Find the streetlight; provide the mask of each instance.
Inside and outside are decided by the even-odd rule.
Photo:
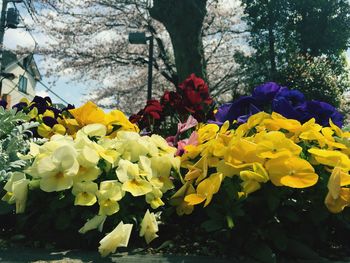
[[[149,41],[149,52],[148,71],[148,85],[147,96],[147,100],[151,100],[152,98],[152,81],[153,61],[153,53],[154,43],[154,39],[152,35],[147,37],[146,36],[145,32],[131,32],[133,33],[129,33],[129,43],[134,44],[147,44],[147,41]]]

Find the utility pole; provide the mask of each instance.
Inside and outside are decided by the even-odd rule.
[[[0,21],[0,77],[2,77],[2,74],[4,70],[3,55],[3,50],[4,50],[3,46],[5,29],[6,14],[8,1],[6,0],[2,0],[2,5]],[[1,79],[0,84],[0,100],[2,97],[2,80],[4,79]]]
[[[3,43],[4,41],[4,37],[6,25],[7,15],[7,7],[8,3],[12,2],[15,3],[20,3],[24,0],[2,0],[2,6],[0,20],[0,78],[1,76],[0,83],[0,101],[2,97],[2,82],[4,78],[8,78],[8,75],[4,73],[5,67],[3,59],[4,47]]]

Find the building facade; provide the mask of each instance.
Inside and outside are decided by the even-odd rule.
[[[17,103],[23,98],[27,98],[28,100],[32,100],[35,95],[35,91],[36,83],[41,80],[41,76],[36,63],[32,54],[20,57],[20,58],[15,54],[9,51],[4,51],[3,55],[4,71],[6,73],[11,73],[12,78],[1,78],[2,83],[1,94],[1,98],[8,102],[8,107],[12,107],[13,105]]]

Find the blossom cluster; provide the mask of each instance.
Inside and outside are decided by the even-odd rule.
[[[73,105],[69,105],[62,109],[55,108],[49,97],[42,98],[42,97],[37,96],[30,102],[26,99],[21,100],[21,102],[13,106],[13,108],[26,113],[31,119],[33,121],[39,122],[38,128],[33,130],[34,136],[45,138],[49,138],[55,134],[68,135],[74,136],[81,128],[89,124],[94,124],[98,123],[106,126],[108,135],[113,137],[120,130],[125,130],[138,132],[138,127],[128,121],[127,117],[120,110],[114,110],[106,114],[105,112],[92,102],[88,102],[81,107],[75,109]]]
[[[235,120],[240,124],[246,122],[248,118],[252,115],[262,111],[269,112],[276,112],[287,118],[297,120],[303,123],[314,117],[317,123],[323,126],[329,126],[329,117],[337,125],[341,127],[343,123],[343,115],[337,111],[338,110],[328,103],[314,100],[309,101],[305,98],[304,94],[297,90],[291,90],[286,87],[283,87],[273,82],[269,82],[255,88],[251,96],[243,96],[232,102],[221,105],[218,109],[215,115],[215,123],[221,124],[227,120],[231,122]]]
[[[230,129],[228,120],[220,127],[216,124],[208,124],[201,126],[195,133],[198,139],[193,143],[184,147],[185,151],[181,158],[181,165],[185,170],[183,181],[183,185],[172,198],[173,205],[177,206],[177,211],[179,215],[192,213],[194,206],[204,202],[204,207],[210,204],[215,194],[219,192],[222,182],[237,176],[240,180],[240,190],[232,194],[232,198],[245,198],[250,194],[260,189],[262,184],[270,182],[277,187],[306,188],[314,185],[319,181],[319,176],[315,171],[315,167],[320,166],[326,167],[329,193],[325,198],[325,204],[331,213],[339,213],[350,204],[349,188],[344,187],[350,185],[350,171],[349,146],[350,132],[344,132],[330,120],[329,127],[321,127],[313,118],[303,124],[294,119],[288,119],[277,113],[268,114],[262,111],[248,118],[247,122],[241,125],[236,129]]]
[[[117,214],[121,208],[119,203],[127,195],[134,197],[144,197],[145,202],[152,210],[164,205],[162,198],[163,194],[174,187],[171,177],[178,173],[180,162],[179,158],[173,157],[176,149],[168,145],[165,139],[157,135],[147,136],[141,136],[135,131],[118,129],[117,133],[110,125],[108,118],[120,111],[116,111],[109,114],[97,115],[101,110],[99,109],[89,112],[89,103],[81,108],[71,111],[76,120],[82,127],[73,136],[57,134],[52,135],[48,141],[41,145],[31,142],[30,149],[27,155],[21,155],[20,158],[27,160],[32,160],[32,164],[23,171],[14,173],[4,186],[6,193],[2,200],[12,204],[16,204],[16,214],[25,212],[27,200],[30,190],[37,189],[48,193],[65,191],[74,196],[74,205],[95,208],[99,211],[96,216],[92,218],[79,230],[80,234],[97,228],[102,232],[103,224],[107,217]],[[126,246],[132,229],[132,224],[125,224],[121,222],[114,230],[101,241],[99,250],[103,256],[115,251],[117,247]],[[144,236],[147,244],[157,237],[158,227],[155,215],[147,210],[141,223],[140,236]],[[96,117],[100,118],[98,123],[89,124]],[[131,130],[135,127],[126,120]]]
[[[130,117],[130,121],[137,124],[141,129],[152,130],[152,126],[160,126],[162,122],[166,121],[166,118],[172,116],[176,115],[180,120],[185,121],[191,114],[198,122],[205,122],[208,118],[212,117],[210,106],[212,105],[213,101],[209,94],[209,90],[208,86],[203,79],[197,77],[192,73],[185,81],[178,85],[176,91],[166,91],[159,101],[157,100],[148,100],[145,108]]]
[[[36,97],[32,102],[24,101],[14,106],[19,111],[23,111],[33,120],[41,124],[33,133],[48,139],[42,144],[31,142],[29,151],[25,154],[16,153],[19,158],[31,164],[21,171],[14,171],[3,187],[6,192],[2,200],[15,205],[16,213],[24,213],[34,190],[46,193],[63,193],[72,197],[71,206],[89,209],[93,215],[78,231],[82,234],[97,228],[102,233],[106,219],[117,219],[118,225],[101,240],[99,250],[103,257],[127,245],[133,228],[138,228],[140,236],[144,237],[147,244],[157,237],[159,231],[156,213],[164,207],[181,215],[190,215],[203,204],[204,208],[230,199],[219,198],[225,191],[232,200],[243,202],[268,185],[281,189],[295,189],[314,188],[323,183],[325,189],[308,198],[309,203],[321,195],[328,210],[333,213],[341,213],[350,203],[350,133],[341,129],[343,117],[335,108],[325,102],[307,101],[302,93],[271,82],[257,87],[252,94],[218,107],[217,111],[209,111],[212,103],[206,82],[193,75],[179,85],[176,92],[166,92],[160,101],[150,100],[142,111],[128,119],[123,112],[116,110],[106,113],[91,101],[79,108],[69,107],[62,110],[55,109],[49,98]],[[138,215],[133,215],[134,221],[120,215],[129,207],[133,206],[142,211],[143,218],[139,224]],[[168,118],[176,121],[174,127],[165,125],[160,136],[152,132],[164,122]]]

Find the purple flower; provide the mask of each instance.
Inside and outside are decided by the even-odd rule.
[[[246,121],[251,115],[256,113],[260,111],[260,109],[255,105],[257,105],[257,101],[251,96],[243,96],[234,101],[235,102],[225,104],[219,107],[217,112],[215,116],[216,121],[210,123],[216,123],[220,125],[224,123],[226,121],[232,122],[234,120],[238,120],[239,123],[242,123]]]
[[[58,123],[56,119],[49,116],[45,116],[44,118],[43,116],[43,120],[42,118],[44,124],[52,128],[54,125]]]
[[[12,108],[18,110],[16,111],[21,111],[29,105],[25,102],[20,102],[12,106]]]
[[[252,97],[260,104],[272,103],[271,102],[275,96],[280,90],[282,87],[277,84],[278,83],[272,82],[267,82],[255,88],[253,92],[252,93]]]
[[[305,96],[300,91],[296,90],[290,90],[286,87],[282,87],[275,96],[275,97],[272,102],[272,111],[274,111],[282,115],[287,118],[299,120],[300,121],[305,118],[305,114],[303,109],[305,102]]]
[[[329,119],[331,119],[333,123],[342,128],[344,116],[339,112],[338,112],[336,108],[329,104],[325,102],[322,102],[313,100],[311,101],[307,101],[303,110],[304,110],[305,114],[305,118],[304,120],[305,122],[312,118],[315,118],[316,122],[321,125],[324,126],[329,126]]]
[[[4,107],[2,108],[6,109],[8,103],[4,100],[0,100],[0,107]]]

